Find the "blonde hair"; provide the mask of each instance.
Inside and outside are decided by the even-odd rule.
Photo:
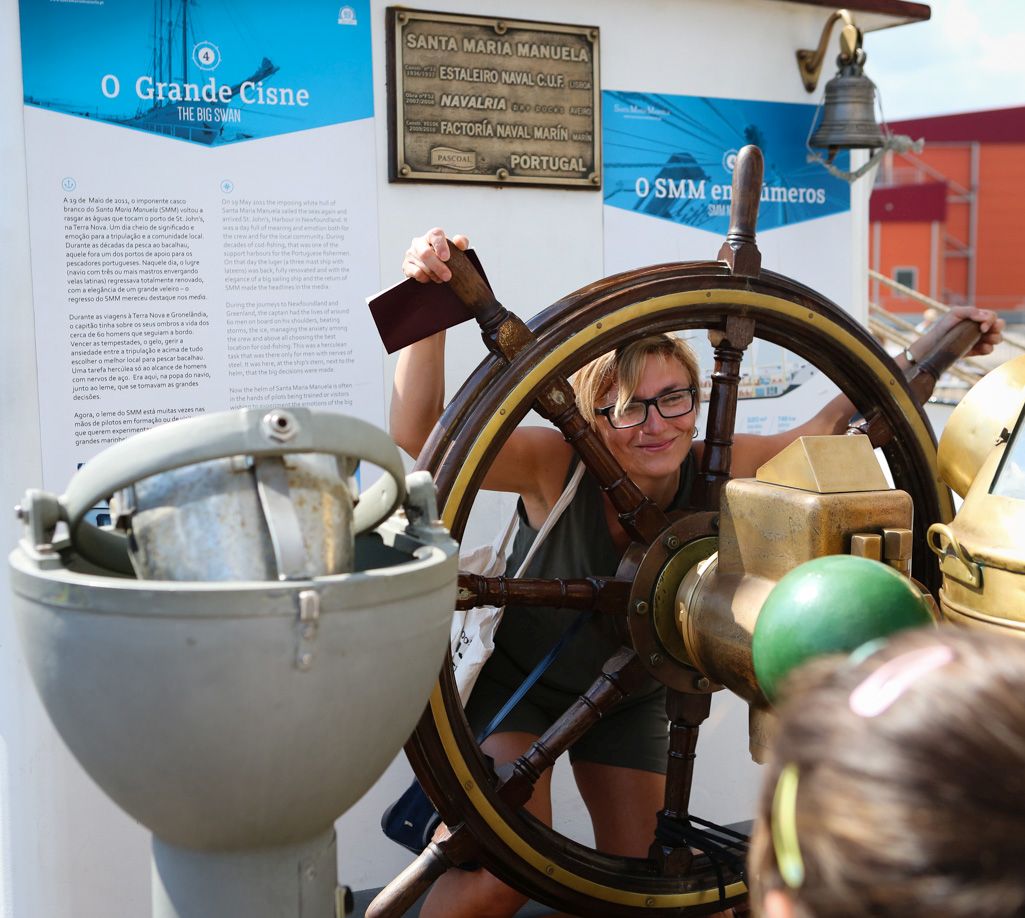
[[[593,360],[578,371],[572,378],[578,408],[583,416],[593,428],[596,424],[598,400],[614,386],[618,386],[615,408],[620,412],[633,397],[639,383],[645,360],[649,356],[656,355],[667,361],[677,361],[687,372],[691,385],[696,389],[694,400],[696,414],[700,406],[700,369],[696,355],[687,343],[674,335],[658,334],[632,341]]]

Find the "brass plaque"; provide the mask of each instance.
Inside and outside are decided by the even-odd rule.
[[[599,29],[590,27],[387,8],[388,26],[390,133],[390,181],[429,180],[599,188],[601,183],[600,147]]]

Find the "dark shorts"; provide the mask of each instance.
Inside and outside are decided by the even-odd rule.
[[[664,686],[622,700],[569,749],[570,763],[580,761],[637,769],[665,774],[667,765],[668,736]],[[537,683],[506,717],[495,732],[522,732],[539,736],[578,698],[577,694],[562,691]],[[516,689],[489,676],[486,665],[474,688],[466,708],[467,719],[474,734],[480,733]]]

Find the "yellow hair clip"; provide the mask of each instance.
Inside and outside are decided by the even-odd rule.
[[[781,770],[773,796],[771,818],[771,834],[777,864],[781,877],[789,888],[796,889],[802,885],[805,875],[805,869],[799,845],[796,821],[796,804],[799,779],[799,772],[796,764],[790,763]]]

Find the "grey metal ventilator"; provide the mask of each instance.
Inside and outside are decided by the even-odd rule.
[[[191,418],[146,431],[106,450],[81,469],[62,496],[30,490],[18,510],[25,533],[10,557],[15,612],[28,666],[54,725],[87,772],[124,809],[153,832],[153,918],[332,918],[345,912],[338,890],[334,822],[382,773],[411,731],[423,708],[443,659],[455,596],[458,547],[438,521],[434,487],[426,471],[405,476],[398,451],[386,434],[362,421],[327,412],[297,409],[233,411]],[[97,528],[87,521],[87,511],[109,496],[118,531]],[[352,475],[358,461],[385,472],[363,495],[355,495]]]

